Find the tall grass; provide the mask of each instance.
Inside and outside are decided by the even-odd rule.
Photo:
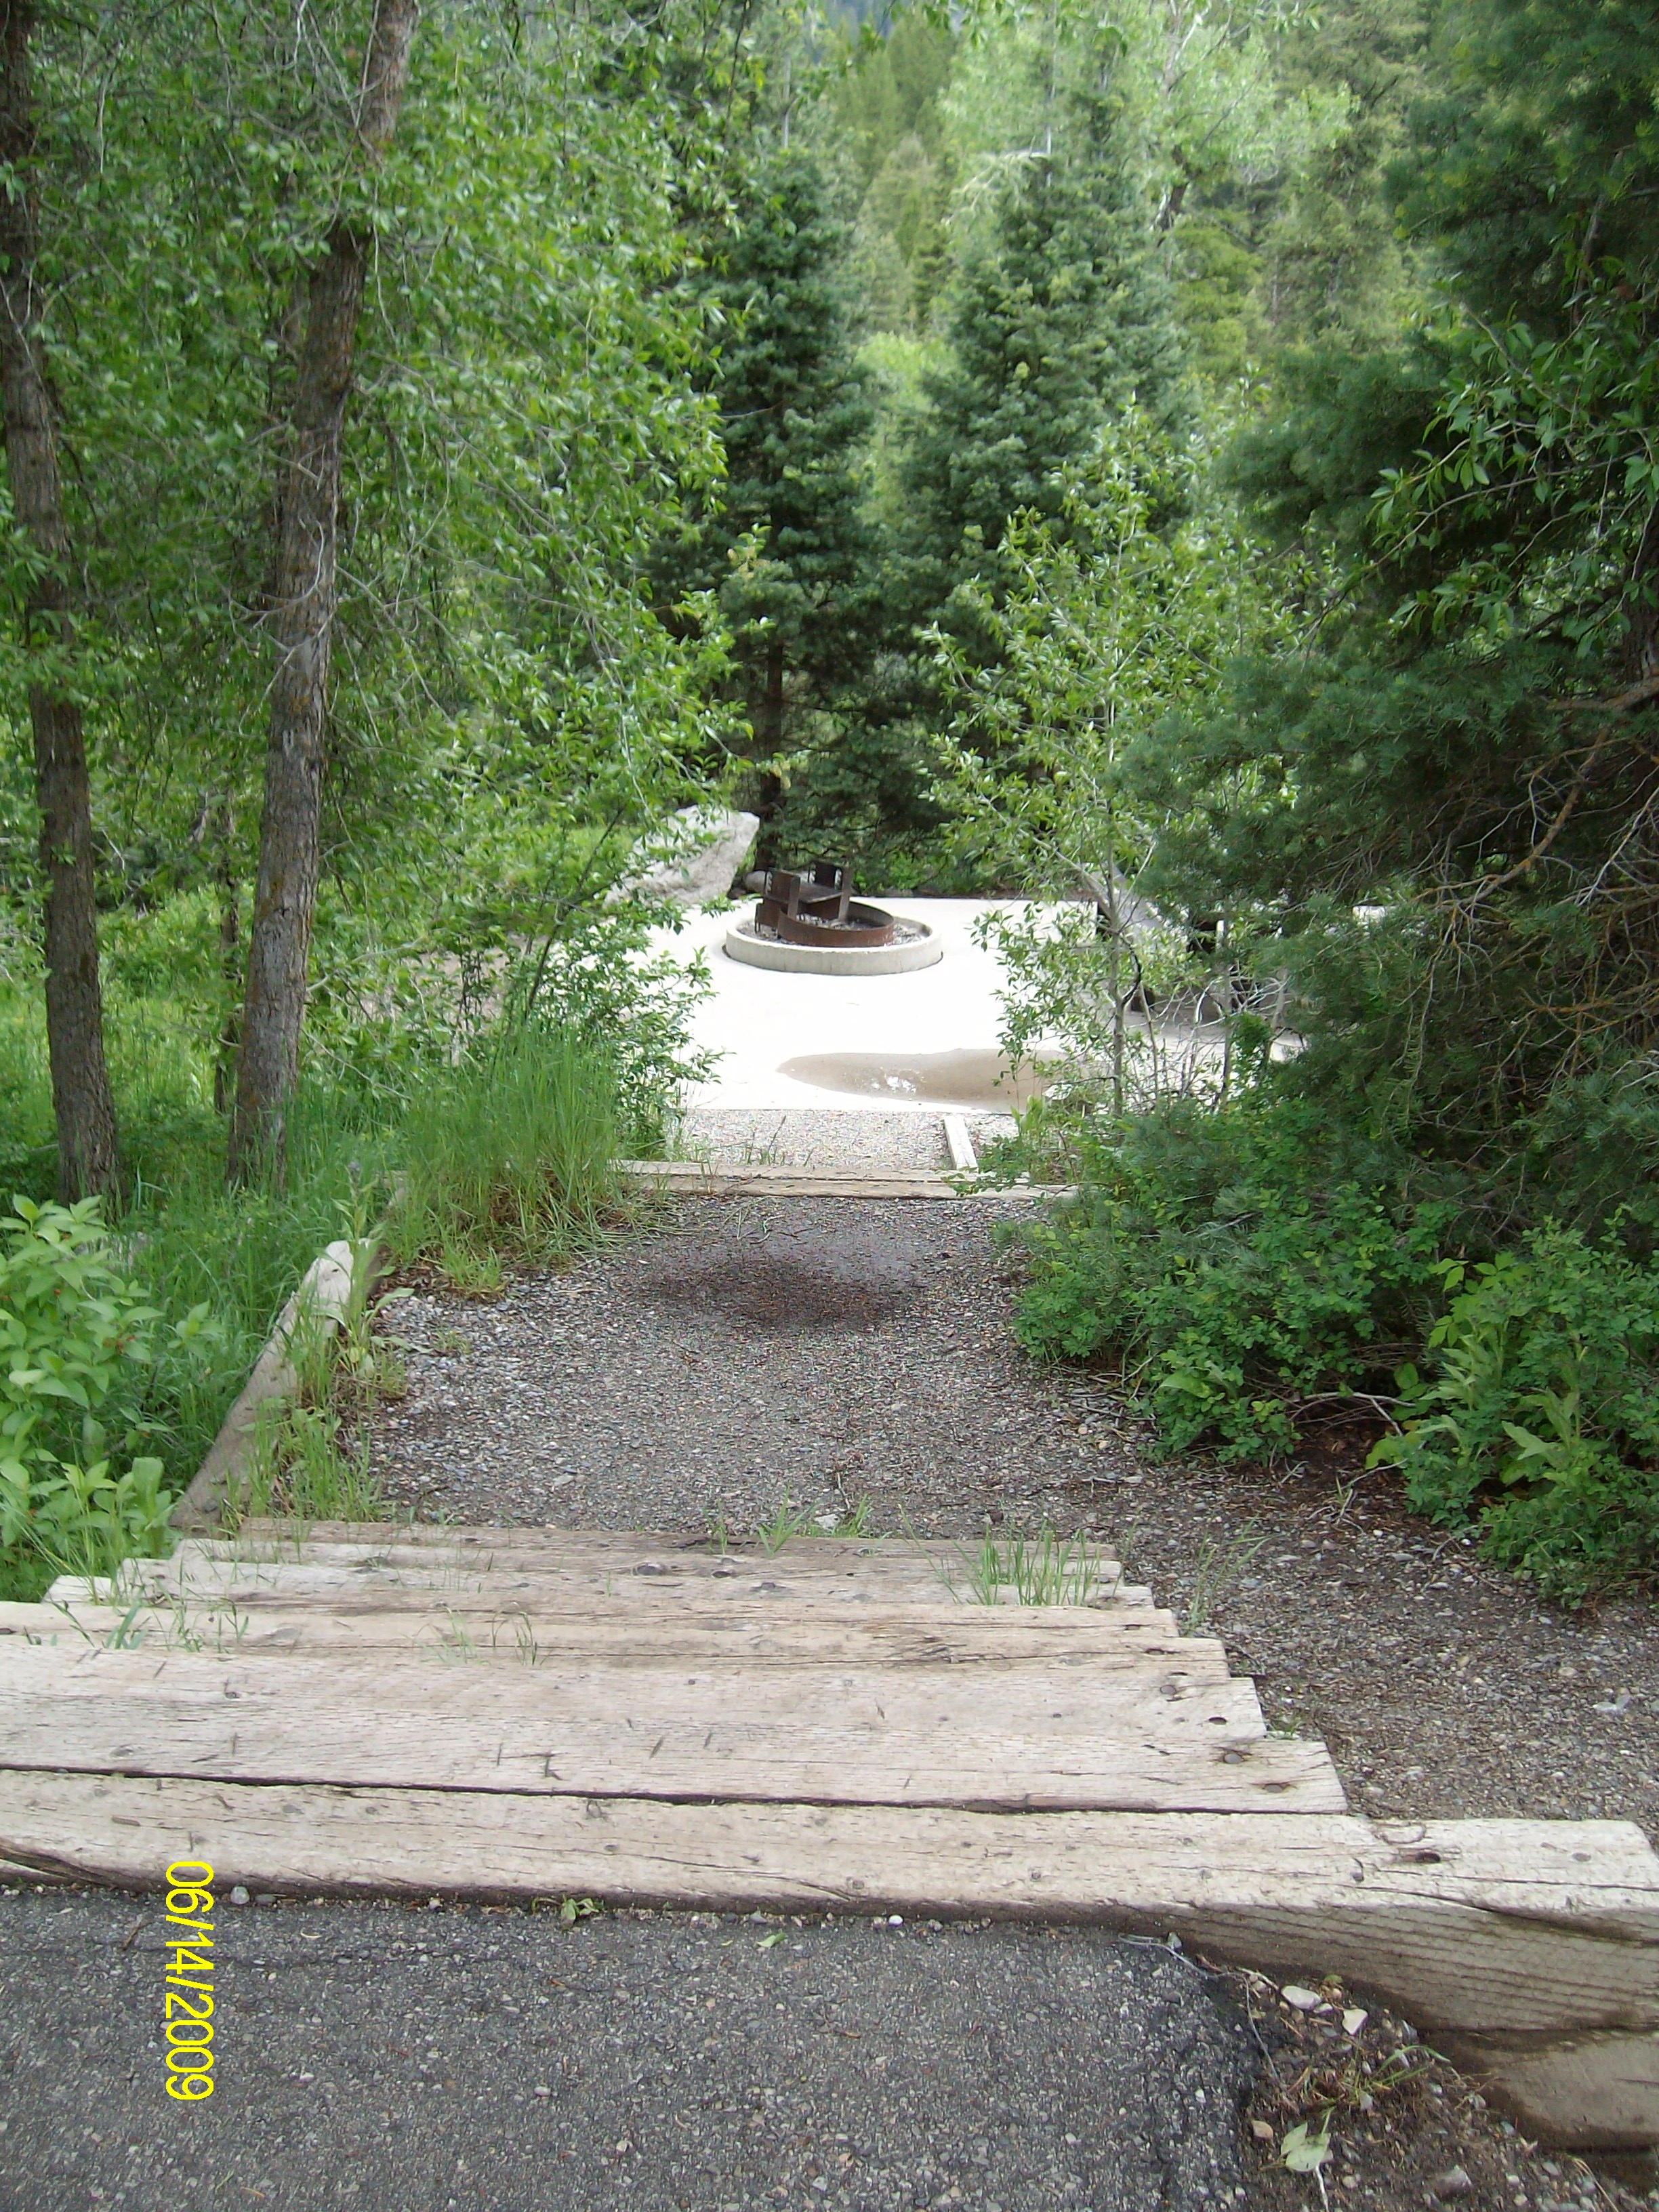
[[[399,1262],[428,1261],[461,1289],[486,1293],[498,1287],[507,1267],[562,1265],[617,1214],[616,1087],[606,1063],[573,1038],[532,1028],[501,1039],[429,1079],[410,1099],[401,1131],[402,1193],[389,1230],[392,1249]]]

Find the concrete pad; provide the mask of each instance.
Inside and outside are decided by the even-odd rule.
[[[940,1104],[964,1103],[996,1111],[993,1100],[921,1098],[898,1086],[880,1097],[835,1091],[781,1073],[790,1060],[839,1055],[890,1055],[896,1060],[948,1054],[997,1053],[1005,970],[998,957],[972,942],[972,924],[988,911],[1023,911],[1029,902],[909,898],[873,895],[890,913],[926,924],[941,941],[944,957],[927,969],[898,975],[835,976],[775,973],[732,961],[722,949],[732,915],[696,913],[678,934],[665,933],[661,944],[688,960],[699,949],[705,953],[715,989],[697,1014],[695,1041],[722,1054],[712,1079],[690,1091],[688,1107],[788,1108],[939,1114]]]

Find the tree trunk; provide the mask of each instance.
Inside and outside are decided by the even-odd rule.
[[[297,1079],[319,857],[320,806],[330,653],[336,603],[337,528],[343,428],[369,251],[366,232],[341,220],[309,278],[282,498],[271,625],[276,644],[260,837],[228,1167],[232,1180],[241,1180],[263,1162],[280,1167],[286,1109]],[[419,0],[377,0],[360,89],[356,132],[364,157],[378,162],[392,137],[405,86]]]
[[[775,641],[767,647],[762,669],[763,679],[752,710],[752,722],[757,740],[769,757],[781,748],[784,733],[786,704],[784,652],[781,644]]]
[[[116,1122],[106,1061],[97,939],[89,781],[80,708],[61,686],[38,675],[28,690],[40,830],[46,1018],[58,1154],[58,1187],[66,1200],[97,1193],[114,1200],[120,1187]],[[72,643],[65,527],[51,406],[38,350],[39,300],[35,287],[36,215],[28,180],[35,146],[29,47],[35,12],[27,0],[0,0],[0,158],[13,181],[0,198],[0,402],[15,514],[41,565],[23,609],[25,641],[31,650],[67,655]]]
[[[240,1024],[236,993],[240,973],[240,919],[231,804],[228,794],[222,794],[216,810],[216,876],[220,900],[219,933],[221,981],[225,1000],[214,1070],[215,1109],[222,1116],[229,1111],[234,1097]]]

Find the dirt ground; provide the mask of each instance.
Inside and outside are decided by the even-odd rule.
[[[1311,2199],[1324,2207],[1377,2207],[1395,2212],[1427,2206],[1513,2208],[1513,2212],[1636,2212],[1655,2179],[1646,2160],[1588,2159],[1540,2149],[1489,2106],[1477,2085],[1462,2078],[1397,2017],[1378,2008],[1357,2014],[1359,2002],[1331,1980],[1319,1992],[1295,1990],[1296,2004],[1260,1975],[1227,1975],[1260,2045],[1261,2069],[1244,2116],[1255,2161],[1250,2198],[1259,2212],[1306,2212]],[[1328,2154],[1317,2176],[1287,2171],[1281,2156],[1287,2129],[1299,2123],[1327,2140]]]

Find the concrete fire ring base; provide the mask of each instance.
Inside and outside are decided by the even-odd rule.
[[[916,933],[882,945],[851,947],[803,945],[756,935],[742,924],[729,929],[723,942],[726,956],[742,963],[780,972],[863,977],[902,974],[929,968],[943,957],[943,943],[927,925],[908,924]]]

